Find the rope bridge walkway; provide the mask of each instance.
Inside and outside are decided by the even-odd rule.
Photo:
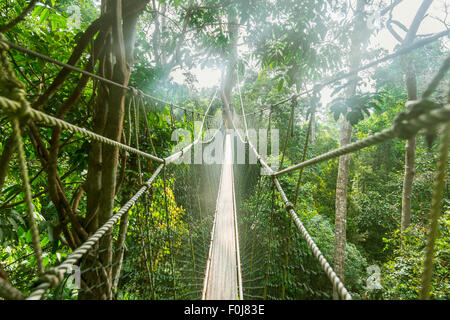
[[[450,67],[450,57],[446,59],[440,70],[430,83],[419,101],[409,102],[408,108],[397,116],[392,127],[369,137],[306,160],[306,147],[301,163],[285,168],[275,172],[257,150],[255,142],[249,134],[247,115],[262,114],[267,107],[246,115],[240,89],[241,114],[233,118],[233,134],[225,134],[224,161],[220,171],[218,165],[180,165],[178,160],[191,155],[191,151],[202,144],[206,148],[217,142],[224,129],[206,130],[221,127],[222,119],[210,114],[216,95],[214,96],[203,114],[173,104],[70,65],[65,64],[7,41],[2,37],[0,41],[0,109],[10,118],[22,181],[27,220],[30,229],[33,252],[19,261],[12,261],[7,266],[38,280],[33,288],[23,288],[19,281],[10,284],[0,278],[0,295],[12,299],[47,299],[70,298],[76,295],[80,298],[123,299],[266,299],[310,298],[329,299],[334,288],[342,299],[352,299],[351,295],[330,265],[296,213],[296,202],[303,168],[396,138],[406,139],[425,129],[441,127],[439,157],[432,198],[430,231],[428,237],[421,297],[429,296],[432,268],[432,258],[448,157],[448,145],[450,137],[450,104],[437,108],[429,108],[431,95]],[[22,133],[27,121],[39,122],[62,130],[67,130],[101,144],[107,144],[136,156],[140,189],[110,214],[110,218],[71,252],[66,252],[64,261],[48,263],[49,244],[42,244],[36,217]],[[11,48],[128,91],[127,119],[128,131],[121,143],[32,108],[27,100],[23,84],[17,79],[6,54]],[[183,111],[182,126],[192,132],[196,115],[201,115],[201,126],[194,139],[182,149],[165,157],[156,156],[147,117],[147,99]],[[339,80],[352,77],[360,71],[409,52],[449,34],[446,31],[351,72],[338,75],[315,86],[315,90]],[[236,145],[244,146],[247,154],[256,157],[259,166],[247,164],[241,167],[232,164],[234,138]],[[292,203],[283,188],[282,175],[297,171],[299,175],[296,195]],[[254,187],[258,207],[241,211],[242,197]],[[69,276],[78,268],[81,282],[75,292],[66,288]],[[289,127],[293,126],[292,118],[298,94],[270,106],[269,125],[273,107],[293,102]],[[152,173],[142,169],[141,157],[157,164]],[[281,277],[272,270],[276,260],[281,258],[284,266]],[[35,268],[23,270],[23,264],[30,256],[34,257]],[[294,265],[288,261],[295,255],[302,257],[303,264]],[[139,129],[143,125],[149,141],[140,141]],[[284,251],[275,255],[276,241],[283,242]],[[259,167],[265,170],[266,175],[256,174],[257,180],[249,178]],[[269,220],[261,220],[260,213],[270,207]],[[260,234],[260,226],[270,224],[270,234]],[[283,207],[290,218],[287,226],[280,214]],[[177,123],[171,110],[171,122],[174,127]],[[152,149],[152,153],[144,151],[140,144]],[[299,231],[292,234],[291,227],[292,222]],[[264,190],[271,190],[270,196],[265,196]],[[109,241],[112,245],[103,245]]]
[[[243,298],[242,289],[242,277],[240,269],[239,241],[237,229],[236,208],[232,160],[231,135],[227,134],[225,138],[224,149],[224,157],[218,197],[210,249],[210,254],[208,259],[202,296],[203,299],[212,300],[235,300],[239,297]]]

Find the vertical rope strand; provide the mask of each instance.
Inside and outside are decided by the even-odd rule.
[[[263,299],[267,301],[267,291],[269,283],[270,264],[271,262],[271,243],[273,231],[273,226],[274,210],[274,206],[275,198],[274,200],[275,194],[274,186],[272,183],[271,207],[270,230],[269,232],[268,251],[268,257],[266,267],[265,282]]]
[[[172,275],[173,293],[173,297],[175,301],[176,299],[176,285],[174,267],[174,262],[172,242],[172,235],[170,223],[170,212],[168,208],[167,201],[167,192],[166,187],[167,189],[166,176],[166,165],[164,165],[163,170],[163,182],[164,196],[164,200],[166,215],[166,220],[168,235],[169,248],[170,252],[171,270]]]
[[[450,124],[448,123],[443,126],[443,130],[439,147],[439,158],[437,163],[436,176],[434,182],[430,214],[430,223],[425,254],[424,269],[422,277],[422,285],[420,295],[420,299],[429,299],[430,297],[431,285],[434,261],[433,262],[434,249],[436,240],[438,233],[438,224],[441,211],[441,205],[445,180],[448,157],[448,147],[450,140]]]
[[[259,197],[256,205],[256,209],[251,220],[254,222],[259,212],[259,206],[262,201],[261,200],[263,193],[261,192],[262,176],[260,176],[258,181],[257,190]],[[253,270],[254,256],[254,249],[256,236],[253,236],[252,239],[251,251],[249,271],[251,275]],[[249,232],[251,232],[251,228],[253,224],[252,225],[251,223]],[[248,230],[248,225],[247,227],[243,230]],[[247,220],[249,220],[248,217]]]
[[[153,154],[157,154],[153,141],[152,136],[152,132],[151,132],[149,123],[147,115],[147,110],[146,110],[144,101],[142,99],[142,111],[144,116],[146,128],[146,132],[149,139]]]
[[[131,146],[132,128],[132,116],[131,109],[134,105],[135,104],[135,100],[134,95],[130,95],[128,106],[128,139],[127,141],[129,146]]]
[[[142,102],[142,98],[138,97],[136,102],[134,106],[134,110],[135,114],[134,113],[135,127],[135,145],[136,149],[140,149],[139,140],[139,114],[140,108],[139,108]],[[138,155],[137,159],[138,169],[138,182],[141,186],[142,184],[142,174],[140,157]]]
[[[301,162],[303,162],[306,160],[306,156],[309,143],[309,138],[311,131],[312,124],[313,118],[313,114],[314,110],[310,113],[310,117],[307,130],[306,135],[303,152]],[[294,207],[296,206],[300,188],[302,177],[303,172],[304,168],[301,168],[299,172],[298,180],[297,182],[295,195],[294,200]]]
[[[294,111],[297,101],[295,100],[293,100],[291,105],[291,109],[289,121],[288,126],[286,133],[286,137],[285,137],[281,160],[279,168],[280,170],[282,169],[286,151],[290,136],[292,135],[293,126],[294,118]]]
[[[24,149],[21,132],[19,120],[16,116],[12,120],[14,136],[18,157],[19,163],[22,179],[23,185],[24,197],[26,205],[27,216],[30,226],[32,241],[33,246],[39,274],[40,275],[44,274],[44,269],[42,257],[42,251],[40,245],[40,240],[39,233],[35,217],[34,216],[34,206],[33,206],[31,190],[28,173]]]

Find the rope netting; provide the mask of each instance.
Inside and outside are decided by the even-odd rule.
[[[221,119],[208,114],[215,100],[215,94],[203,114],[159,100],[155,102],[170,107],[170,130],[183,129],[190,139],[171,154],[163,158],[142,150],[156,151],[148,118],[158,111],[148,100],[148,96],[137,90],[129,90],[124,127],[123,144],[42,112],[31,108],[26,100],[22,84],[17,80],[5,54],[9,47],[2,42],[2,70],[6,76],[2,80],[0,103],[2,110],[11,117],[21,172],[34,252],[4,266],[10,275],[12,286],[5,286],[18,289],[28,295],[28,299],[58,299],[62,298],[101,299],[121,298],[128,299],[140,299],[201,298],[202,273],[206,262],[214,203],[207,200],[216,198],[214,169],[198,165],[187,165],[179,161],[193,154],[193,146],[207,145],[214,141]],[[51,244],[41,243],[37,227],[21,132],[20,121],[27,119],[73,132],[81,137],[119,148],[123,156],[137,164],[137,176],[127,180],[138,189],[136,194],[130,186],[121,194],[121,199],[115,199],[121,206],[114,209],[110,219],[73,252],[56,248]],[[38,278],[35,288],[26,288],[25,284]],[[62,261],[48,261],[53,253]],[[23,298],[23,294],[15,297],[12,292],[9,298]],[[193,188],[197,188],[196,198],[192,192]],[[144,164],[155,169],[143,169]],[[210,193],[201,197],[201,192]],[[180,109],[176,113],[173,108]]]
[[[302,279],[304,273],[303,262],[308,261],[307,257],[295,263],[289,261],[293,255],[290,243],[296,243],[296,253],[294,259],[302,256],[302,252],[309,252],[309,257],[313,256],[323,270],[319,274],[328,276],[328,285],[338,293],[341,299],[351,299],[351,296],[322,253],[299,217],[297,203],[302,174],[304,168],[396,138],[407,139],[415,135],[422,129],[430,129],[442,126],[440,146],[440,154],[432,200],[432,215],[425,266],[423,277],[421,298],[429,297],[430,285],[430,273],[438,220],[442,198],[442,192],[448,154],[448,121],[450,121],[450,104],[436,109],[430,97],[450,68],[450,57],[448,57],[423,93],[420,100],[407,102],[406,110],[397,115],[391,128],[363,139],[322,154],[305,161],[306,152],[311,126],[307,126],[302,162],[284,169],[282,167],[289,138],[291,134],[293,117],[298,95],[295,95],[275,106],[281,106],[283,102],[291,102],[291,109],[289,123],[287,127],[280,167],[278,171],[271,168],[266,161],[273,162],[272,165],[278,166],[278,159],[270,159],[258,153],[258,141],[249,135],[249,128],[261,128],[263,118],[268,117],[268,130],[271,131],[271,122],[274,110],[271,104],[269,114],[264,107],[251,115],[260,115],[252,118],[252,124],[249,126],[244,108],[241,90],[238,85],[241,114],[232,121],[239,142],[245,145],[257,160],[262,169],[270,178],[272,182],[266,182],[266,188],[254,190],[254,196],[260,196],[265,189],[265,196],[252,201],[257,204],[271,197],[271,214],[257,208],[246,208],[256,213],[252,221],[245,216],[242,229],[250,234],[260,223],[255,218],[265,215],[264,224],[270,223],[269,234],[257,233],[261,237],[259,242],[243,240],[246,264],[249,268],[243,271],[251,274],[248,281],[265,280],[264,286],[248,286],[244,291],[249,297],[259,298],[286,299],[290,297],[307,297],[327,298],[330,291],[318,284],[326,282],[319,278],[312,284],[308,281],[314,278],[309,274],[306,279]],[[290,202],[283,187],[281,178],[284,174],[299,171],[294,203]],[[254,270],[254,258],[259,256],[266,254],[266,263],[265,272],[261,268]],[[294,236],[301,235],[300,239],[293,237],[291,231],[293,220],[299,232]],[[315,99],[311,99],[309,118],[315,111]],[[263,176],[258,180],[258,185],[269,179]],[[310,250],[298,251],[303,245]],[[283,207],[287,215],[279,213]],[[265,251],[261,244],[267,245]],[[275,282],[270,281],[275,276]],[[277,294],[270,294],[271,290]],[[273,272],[274,267],[279,269]],[[270,196],[268,189],[272,190]],[[275,264],[276,259],[281,260]],[[251,172],[247,169],[243,172]],[[268,208],[267,204],[262,207]],[[300,292],[295,292],[300,288]]]
[[[27,216],[33,252],[3,266],[11,275],[11,285],[0,283],[3,292],[7,292],[10,298],[47,299],[200,299],[208,254],[220,173],[220,164],[180,164],[181,159],[188,157],[195,163],[194,146],[211,144],[220,141],[222,119],[209,113],[217,95],[211,99],[204,113],[181,107],[146,94],[131,87],[121,87],[127,90],[125,129],[121,143],[30,107],[23,85],[17,79],[6,55],[7,50],[13,48],[112,85],[119,85],[109,80],[0,39],[1,62],[0,108],[9,117],[16,147],[23,188],[23,199]],[[420,99],[409,103],[406,110],[397,116],[391,128],[361,140],[306,160],[307,134],[301,163],[282,169],[289,133],[284,138],[281,166],[277,172],[268,165],[272,161],[259,153],[248,128],[260,128],[264,123],[271,129],[271,118],[275,108],[289,102],[291,106],[291,116],[287,132],[293,129],[297,94],[271,106],[268,114],[265,108],[249,113],[254,116],[248,123],[239,86],[241,114],[234,119],[234,148],[244,148],[247,159],[254,158],[258,164],[236,164],[234,171],[238,212],[238,223],[244,299],[330,299],[334,288],[342,299],[352,299],[349,293],[324,256],[300,218],[297,205],[303,168],[347,154],[394,138],[407,139],[421,130],[439,126],[450,121],[450,105],[431,109],[431,95],[450,67],[449,56]],[[42,243],[37,225],[32,193],[22,132],[27,120],[70,131],[78,138],[118,147],[123,157],[130,157],[136,163],[137,173],[129,181],[133,182],[115,200],[118,204],[107,221],[94,232],[75,250],[61,249],[51,243]],[[190,137],[182,149],[165,156],[157,156],[149,118],[153,112],[151,100],[170,109],[170,129],[186,129]],[[437,217],[439,213],[448,152],[448,124],[444,133],[441,137],[440,159],[433,197],[431,232],[427,249],[427,258],[433,253]],[[426,258],[422,297],[428,296],[432,259]],[[368,68],[424,45],[433,40],[428,39],[364,67]],[[283,178],[298,170],[297,189],[285,191]],[[323,86],[355,74],[359,69],[326,80],[312,89],[316,92]],[[24,286],[31,281],[36,281],[33,289]],[[434,40],[447,34],[435,35]],[[309,117],[315,114],[312,106]],[[56,252],[58,259],[51,258]]]
[[[166,170],[162,170],[152,184],[152,188],[145,191],[142,195],[114,225],[111,232],[106,233],[98,241],[99,245],[106,236],[114,239],[112,248],[103,249],[98,245],[93,246],[79,261],[64,277],[56,287],[48,290],[42,298],[47,299],[125,299],[129,300],[142,299],[200,299],[203,279],[203,275],[208,253],[209,238],[215,202],[207,200],[215,197],[218,190],[212,190],[214,183],[206,190],[202,190],[203,181],[216,179],[213,168],[197,165],[169,165]],[[110,264],[100,264],[98,260],[105,252],[114,256]],[[198,197],[189,195],[189,188],[198,188]],[[121,230],[127,225],[126,236],[121,238]],[[82,283],[76,283],[77,272]],[[105,292],[111,292],[111,297],[105,296]],[[208,197],[201,197],[204,192],[208,193]],[[112,277],[107,277],[107,272],[112,272]]]

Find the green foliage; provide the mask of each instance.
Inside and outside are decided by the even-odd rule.
[[[353,125],[364,119],[364,115],[370,116],[372,110],[379,110],[379,106],[382,100],[382,93],[360,93],[362,94],[355,95],[350,98],[337,98],[332,101],[329,106],[330,110],[333,114],[335,120],[337,121],[341,114]]]
[[[421,286],[421,278],[423,270],[424,252],[426,241],[426,234],[427,226],[413,225],[403,235],[398,229],[393,235],[393,239],[385,239],[386,247],[395,247],[393,258],[383,265],[382,274],[382,285],[385,289],[383,292],[383,298],[388,299],[399,299],[403,300],[418,299]],[[431,299],[440,299],[447,300],[450,298],[448,288],[450,284],[450,280],[448,276],[449,250],[448,243],[450,239],[450,212],[447,208],[440,220],[439,227],[439,236],[435,248]]]
[[[245,112],[250,112],[287,98],[294,92],[301,92],[347,64],[346,57],[350,48],[351,10],[346,1],[247,0],[243,1],[218,1],[161,0],[150,3],[139,19],[130,85],[198,112],[205,110],[211,90],[196,88],[196,80],[189,69],[208,66],[223,69],[233,51],[229,22],[235,21],[242,37],[238,42],[240,56],[235,60],[241,81]],[[412,199],[412,226],[405,235],[398,232],[404,164],[404,141],[394,140],[352,154],[348,201],[345,283],[354,298],[416,299],[418,294],[435,162],[435,144],[428,147],[420,134],[417,138],[415,176]],[[146,262],[151,262],[156,283],[156,298],[168,298],[172,293],[171,257],[175,256],[175,278],[189,297],[189,278],[202,275],[212,221],[203,211],[213,212],[215,201],[211,189],[203,199],[189,199],[187,188],[198,188],[199,178],[193,177],[195,170],[184,168],[168,177],[165,191],[161,178],[155,181],[151,199],[140,202],[130,210],[130,226],[125,244],[125,264],[116,297],[130,299],[151,297],[150,289],[141,284],[150,282]],[[306,155],[307,160],[339,146],[337,119],[344,115],[353,126],[352,141],[365,138],[390,127],[396,115],[405,110],[406,94],[404,79],[406,61],[412,59],[417,74],[419,93],[423,90],[448,52],[441,43],[434,43],[384,65],[358,79],[358,95],[344,99],[343,94],[351,82],[338,82],[333,93],[337,98],[324,107],[316,97],[300,96],[294,111],[294,129],[288,133],[291,101],[272,109],[270,117],[271,128],[279,129],[281,142],[289,136],[284,162],[285,167],[299,162],[302,157],[310,111],[316,108],[315,143],[310,142]],[[241,189],[237,194],[241,206],[240,237],[247,246],[242,249],[245,269],[252,264],[259,287],[267,285],[269,298],[279,298],[286,271],[285,294],[286,299],[329,299],[332,288],[309,248],[284,210],[282,202],[277,193],[272,213],[271,182],[264,178],[260,189],[256,188],[257,170],[246,166],[250,173],[242,182],[243,173],[235,177]],[[5,34],[9,40],[63,62],[69,59],[83,32],[100,14],[99,1],[47,0],[38,2],[30,14]],[[31,243],[31,236],[23,202],[22,186],[17,160],[13,157],[0,197],[0,260],[13,285],[28,294],[37,279],[36,266]],[[334,159],[304,169],[296,209],[298,216],[328,261],[333,265],[335,196],[338,161]],[[70,253],[57,209],[48,195],[48,177],[33,141],[24,133],[25,151],[32,184],[35,209],[46,269],[58,264]],[[139,149],[160,156],[170,155],[175,142],[170,140],[174,129],[183,128],[192,115],[164,104],[146,100],[138,125]],[[76,194],[86,182],[91,141],[79,135],[63,131],[57,169],[71,207]],[[19,79],[25,84],[29,100],[36,101],[51,85],[61,68],[12,49],[8,55]],[[432,298],[448,300],[449,216],[448,207],[440,222],[440,235],[436,248]],[[80,98],[65,116],[69,122],[92,130],[98,83],[89,81]],[[124,183],[116,196],[114,212],[140,187],[137,155],[126,153],[121,156],[119,169],[125,168]],[[55,116],[81,79],[79,74],[71,73],[41,110]],[[0,24],[4,25],[23,11],[28,0],[0,1]],[[382,265],[382,289],[375,292],[366,289],[367,265]],[[294,198],[299,171],[279,178],[290,200]],[[129,117],[126,107],[123,126],[129,145],[136,146],[134,116]],[[11,130],[8,119],[2,115],[0,121],[1,151],[5,150]],[[252,116],[249,122],[252,128],[267,128],[269,111]],[[78,296],[63,282],[52,297],[73,299]],[[44,147],[49,148],[54,128],[38,124]],[[447,77],[432,97],[437,104],[446,103]],[[85,68],[94,48],[90,42],[76,65]],[[148,179],[155,168],[155,163],[141,160],[143,179]],[[186,84],[176,84],[169,75],[180,67],[187,79]],[[76,214],[83,221],[87,207],[86,196],[82,195]],[[80,9],[80,26],[72,25],[72,5]],[[219,176],[213,175],[203,188],[215,189]],[[153,239],[142,239],[141,226],[151,229]],[[212,106],[211,114],[220,114],[222,106],[218,98]],[[147,258],[142,248],[156,247],[152,260]],[[184,269],[186,262],[197,266],[187,278]],[[239,114],[240,98],[235,94],[232,104]],[[384,53],[377,50],[363,56],[368,60]],[[189,250],[194,243],[200,254],[193,258]],[[168,232],[172,233],[172,247],[166,244]],[[117,238],[120,229],[116,224],[113,236]],[[155,32],[157,18],[160,23],[159,34]],[[266,256],[270,245],[271,257]],[[266,284],[266,265],[269,270]]]

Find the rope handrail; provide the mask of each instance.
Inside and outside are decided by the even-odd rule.
[[[334,288],[336,289],[340,297],[346,300],[351,300],[352,298],[343,284],[321,252],[295,212],[293,204],[288,199],[276,176],[273,176],[274,172],[261,157],[251,142],[248,134],[246,117],[244,111],[243,115],[243,119],[246,130],[247,137],[247,142],[250,148],[257,158],[258,162],[265,168],[272,177],[272,181],[280,194],[285,205],[285,209],[293,219],[297,227],[303,236],[314,255],[332,283]],[[240,136],[240,134],[236,129],[233,121],[232,123],[238,135]],[[241,105],[243,112],[242,97],[240,98]]]
[[[28,107],[25,114],[22,116],[29,116],[34,120],[38,121],[64,129],[81,134],[86,137],[89,137],[99,142],[115,146],[130,152],[155,161],[161,163],[167,162],[171,157],[176,157],[178,153],[182,153],[188,151],[192,146],[191,144],[182,150],[164,159],[150,154],[111,139],[105,137],[88,130],[69,123],[61,119],[54,117],[35,109]],[[13,114],[22,111],[22,106],[19,102],[0,96],[0,107]],[[202,122],[199,135],[196,140],[196,144],[200,137],[201,132],[202,132],[206,117],[216,96],[216,92],[206,111]]]
[[[164,159],[158,157],[126,145],[117,141],[110,139],[86,129],[77,126],[69,123],[61,119],[57,118],[35,109],[28,107],[27,109],[26,116],[30,116],[33,120],[56,126],[62,129],[65,129],[77,133],[81,134],[86,137],[89,137],[99,142],[115,146],[130,152],[158,162],[163,164]],[[13,114],[21,111],[22,107],[20,103],[7,98],[0,95],[0,107],[6,111]]]
[[[310,159],[277,172],[272,173],[273,176],[278,177],[284,174],[315,164],[334,158],[350,153],[352,153],[361,149],[381,143],[391,139],[399,137],[394,124],[393,128],[384,130],[367,138],[344,146],[326,153]],[[421,129],[426,128],[431,125],[435,125],[437,123],[450,121],[450,104],[441,109],[430,111],[429,113],[421,115],[419,118],[410,120],[407,124]]]
[[[197,139],[181,150],[167,157],[162,159],[163,164],[160,164],[150,178],[127,203],[102,226],[79,247],[69,255],[63,263],[58,266],[47,271],[40,278],[40,283],[36,288],[26,299],[29,300],[36,300],[41,299],[44,294],[52,287],[56,287],[63,279],[65,274],[81,257],[87,253],[118,220],[121,216],[129,210],[140,197],[144,194],[146,190],[152,188],[152,184],[154,180],[159,174],[164,167],[180,158],[186,152],[195,145],[202,142],[200,139],[201,133],[206,119],[206,115],[209,111],[216,96],[217,90],[213,97],[204,116]],[[221,129],[217,129],[216,132]]]
[[[267,170],[280,194],[285,205],[285,209],[290,215],[298,228],[306,240],[308,245],[331,281],[341,298],[348,299],[352,298],[341,281],[322,254],[297,215],[294,206],[288,199],[278,179],[280,175],[317,163],[346,154],[354,152],[363,148],[383,142],[393,138],[397,138],[406,139],[416,134],[422,129],[427,128],[432,128],[442,123],[450,122],[450,103],[436,110],[433,106],[429,107],[430,103],[429,98],[450,67],[450,55],[444,62],[423,93],[421,99],[417,101],[408,101],[406,110],[398,114],[391,128],[382,131],[367,138],[347,145],[323,154],[311,159],[277,172],[274,172],[263,160],[251,142],[248,135],[246,115],[243,108],[242,97],[240,97],[241,107],[243,112],[242,116],[247,134],[247,141],[245,142],[240,135],[233,122],[233,126],[242,142],[250,144],[248,145],[257,158],[259,163]],[[430,272],[428,269],[428,275],[424,273],[423,282],[429,286],[423,290],[425,298],[429,292]],[[440,202],[439,192],[434,192],[433,203],[436,208]],[[445,138],[441,145],[448,143],[448,133]],[[447,153],[446,149],[441,146],[441,154]],[[444,169],[440,168],[440,175],[443,176]],[[429,248],[433,248],[433,242],[430,240]],[[436,218],[431,222],[436,225]],[[440,182],[444,181],[441,176]],[[240,87],[239,94],[241,95]]]
[[[404,139],[414,135],[422,129],[431,127],[444,122],[450,121],[450,103],[438,109],[427,108],[427,104],[431,101],[427,99],[431,94],[450,67],[450,55],[444,62],[437,74],[432,80],[422,96],[421,100],[408,102],[408,109],[398,114],[391,128],[382,131],[364,139],[351,143],[310,159],[274,173],[272,174],[277,177],[290,172],[296,170],[359,150],[395,138]],[[416,107],[418,113],[415,117],[410,118],[414,112],[410,111]]]
[[[51,63],[57,65],[75,72],[77,72],[95,79],[114,86],[121,88],[130,92],[135,95],[140,95],[147,98],[155,101],[169,106],[175,108],[183,110],[187,112],[191,112],[203,116],[203,113],[194,110],[190,110],[181,106],[175,104],[161,99],[145,93],[135,88],[130,86],[126,86],[116,82],[93,73],[63,62],[57,60],[45,55],[26,48],[22,46],[16,44],[2,38],[0,38],[0,42],[2,42],[10,48],[14,49],[23,53],[31,55]]]
[[[45,272],[42,265],[42,255],[39,244],[40,243],[38,234],[32,232],[36,258],[38,262],[40,278],[40,283],[33,292],[29,295],[28,299],[40,299],[47,291],[51,287],[57,286],[64,279],[64,274],[108,232],[121,216],[129,210],[147,189],[152,188],[152,182],[165,167],[179,158],[188,150],[198,143],[205,143],[200,139],[208,113],[216,97],[217,89],[207,109],[203,115],[203,118],[197,138],[182,150],[175,153],[165,158],[160,158],[97,134],[88,130],[69,123],[61,119],[56,118],[45,113],[31,108],[25,97],[26,95],[22,84],[16,79],[7,59],[5,58],[4,52],[10,48],[2,42],[1,52],[2,63],[1,67],[5,68],[9,82],[17,87],[5,96],[0,96],[0,106],[12,119],[17,138],[17,143],[20,148],[22,141],[20,133],[19,119],[28,118],[39,121],[89,137],[102,143],[106,143],[161,163],[151,177],[131,199],[101,227],[79,247],[72,252],[62,264]],[[18,156],[20,156],[26,195],[28,200],[27,205],[28,211],[32,210],[31,195],[29,188],[28,175],[26,171],[25,159],[23,152]],[[30,223],[33,226],[35,222],[31,213]]]
[[[279,106],[291,100],[318,90],[323,87],[343,79],[348,78],[356,74],[361,71],[368,69],[386,61],[390,60],[396,57],[409,53],[409,52],[422,47],[439,39],[446,36],[450,35],[450,28],[449,30],[445,30],[427,38],[418,41],[393,53],[371,62],[361,66],[358,68],[345,73],[339,72],[333,76],[314,85],[312,88],[291,96],[282,100],[246,114],[247,116],[259,113],[266,110]]]

